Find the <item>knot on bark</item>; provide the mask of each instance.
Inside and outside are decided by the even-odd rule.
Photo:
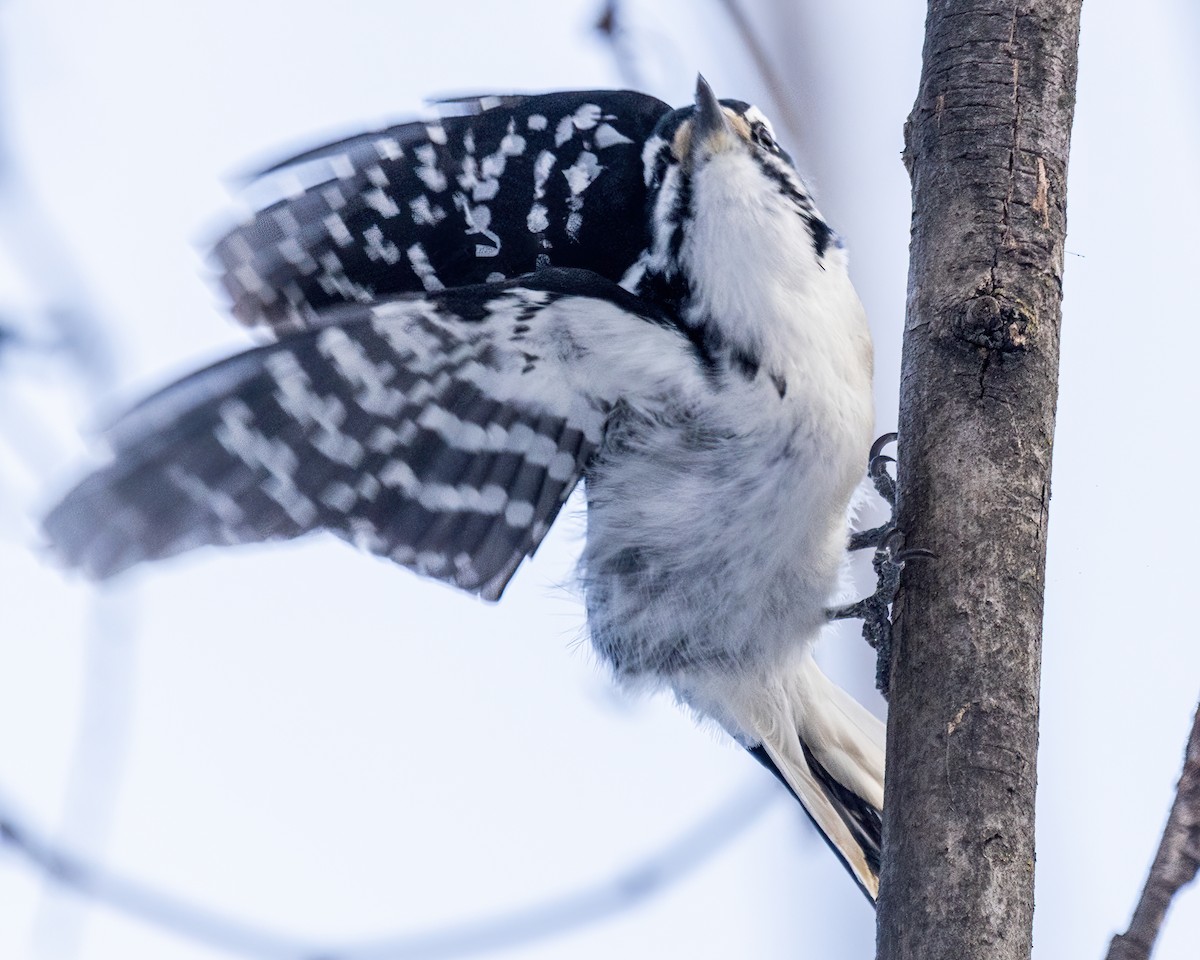
[[[1003,834],[997,832],[983,839],[982,846],[982,854],[990,863],[1003,862],[1012,862],[1015,858],[1016,853],[1013,842]]]
[[[1004,353],[1022,352],[1029,348],[1031,340],[1036,330],[1036,318],[1022,305],[1015,301],[999,298],[991,294],[981,293],[963,303],[955,322],[955,333],[957,337],[970,345]]]

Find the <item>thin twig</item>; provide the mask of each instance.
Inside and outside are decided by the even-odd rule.
[[[103,850],[116,810],[130,737],[135,697],[137,655],[136,594],[128,590],[92,590],[88,600],[84,659],[77,722],[67,766],[67,780],[55,835],[57,842],[66,843],[93,856]],[[62,889],[46,883],[36,909],[33,927],[34,952],[40,957],[70,957],[78,954],[87,914],[78,898],[62,896]]]
[[[635,90],[644,90],[644,78],[637,64],[637,58],[619,0],[605,0],[604,6],[594,25],[594,29],[611,47],[616,67],[624,84]]]
[[[111,337],[67,243],[39,202],[8,131],[7,89],[0,84],[0,240],[42,307],[33,336],[14,337],[13,350],[66,358],[93,411],[117,381],[117,362]],[[70,758],[60,831],[70,836],[78,848],[97,847],[107,833],[118,792],[121,770],[119,761],[127,744],[131,678],[133,674],[134,603],[130,592],[94,594],[89,598],[87,651],[79,716]],[[33,938],[37,955],[65,956],[74,954],[84,917],[76,901],[55,900],[48,885],[37,903]],[[40,408],[4,421],[4,438],[33,477],[45,482],[45,463],[58,461],[52,433],[45,431]]]
[[[1185,761],[1173,804],[1155,857],[1127,932],[1113,937],[1105,960],[1147,960],[1150,956],[1157,936],[1173,899],[1180,889],[1195,879],[1200,868],[1200,706],[1198,706],[1185,754]]]
[[[42,303],[39,335],[17,345],[34,352],[56,353],[68,359],[93,409],[115,383],[117,364],[110,337],[66,242],[39,204],[10,137],[7,122],[7,90],[0,86],[0,240],[5,240],[10,256]],[[121,757],[127,744],[129,691],[132,673],[133,604],[129,593],[103,595],[93,592],[88,608],[88,642],[80,712],[69,765],[60,829],[82,847],[96,847],[107,832],[119,786]],[[38,903],[34,923],[35,952],[63,957],[72,953],[84,919],[77,903],[54,900],[46,887]],[[24,452],[26,461],[53,444],[43,432]],[[29,471],[40,479],[44,470],[30,462]],[[11,444],[14,424],[4,423]],[[24,413],[26,432],[29,418],[41,412]]]
[[[87,389],[98,394],[109,388],[115,379],[116,361],[104,326],[92,306],[83,281],[65,244],[37,202],[28,182],[19,172],[0,134],[0,240],[4,240],[10,258],[35,289],[47,297],[39,317],[47,336],[26,339],[24,344],[62,353],[80,373]]]
[[[788,89],[737,0],[720,0],[745,46],[772,98],[778,113],[794,142],[798,142],[803,128],[799,114],[795,109]]]
[[[665,846],[611,878],[555,898],[501,915],[465,921],[421,933],[396,935],[358,944],[325,948],[255,926],[158,891],[149,885],[111,872],[49,842],[28,827],[9,805],[0,800],[0,845],[8,846],[49,878],[87,898],[196,943],[263,960],[445,960],[509,948],[570,931],[618,915],[686,877],[742,833],[783,793],[774,783],[756,779]]]

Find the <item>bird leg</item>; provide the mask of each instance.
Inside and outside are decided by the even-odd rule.
[[[904,549],[904,536],[896,527],[896,482],[888,471],[887,465],[896,461],[882,453],[882,449],[898,437],[894,432],[882,436],[871,446],[868,473],[877,492],[891,506],[891,515],[885,523],[865,531],[855,531],[850,535],[849,550],[875,547],[872,564],[877,580],[876,589],[872,594],[855,602],[827,610],[828,620],[861,619],[863,636],[877,653],[876,686],[886,698],[889,692],[892,650],[892,625],[890,609],[899,587],[901,572],[906,561],[917,558],[931,558],[935,555],[930,551],[918,548]]]

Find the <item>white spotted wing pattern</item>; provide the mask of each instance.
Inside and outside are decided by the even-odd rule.
[[[548,266],[584,268],[618,281],[648,244],[641,148],[669,106],[653,97],[626,91],[586,91],[529,96],[493,97],[453,101],[443,107],[457,112],[434,121],[406,123],[324,146],[278,164],[263,174],[285,193],[220,240],[213,251],[236,316],[245,323],[289,330],[310,325],[322,309],[341,303],[369,303],[397,293],[428,291],[512,278]]]
[[[522,560],[536,549],[602,440],[607,414],[632,382],[650,383],[659,395],[685,393],[701,384],[686,338],[617,285],[585,270],[548,269],[529,279],[332,309],[305,330],[193,374],[135,407],[110,432],[113,460],[81,483],[48,517],[44,527],[65,561],[103,579],[139,562],[166,557],[200,546],[291,538],[326,529],[373,553],[491,600],[497,599]]]

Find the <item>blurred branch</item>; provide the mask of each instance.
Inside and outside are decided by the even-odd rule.
[[[150,887],[106,871],[51,843],[24,825],[7,803],[0,802],[0,841],[40,870],[46,878],[93,900],[197,942],[247,956],[285,960],[297,957],[314,957],[318,954],[296,942],[256,929],[155,891]]]
[[[45,297],[44,318],[51,330],[50,344],[67,354],[94,391],[110,386],[115,373],[115,363],[108,335],[91,304],[80,273],[66,244],[52,227],[50,219],[37,203],[34,190],[24,174],[10,145],[6,124],[0,121],[0,235],[4,236],[9,255],[26,276],[34,290]],[[7,104],[6,89],[0,85],[0,112]]]
[[[113,386],[117,362],[109,334],[66,241],[57,232],[20,163],[9,132],[6,77],[0,74],[0,239],[38,303],[33,335],[0,328],[0,354],[7,346],[32,356],[65,358],[69,377],[80,382],[91,405]],[[86,649],[80,704],[58,832],[83,849],[99,847],[108,831],[121,777],[120,759],[126,747],[133,671],[134,606],[130,592],[104,595],[93,591],[88,603]],[[84,920],[76,904],[56,901],[49,886],[42,889],[34,921],[34,950],[40,955],[73,956]],[[44,409],[40,404],[0,423],[22,460],[30,462],[48,445],[52,433],[44,429]],[[30,474],[44,484],[45,465],[31,463]],[[62,389],[64,381],[52,377],[46,389]],[[58,457],[41,457],[55,463]]]
[[[76,727],[67,768],[67,780],[55,834],[58,841],[92,854],[103,849],[108,836],[120,790],[136,698],[136,596],[127,588],[120,590],[91,590],[84,642],[84,659]],[[86,915],[77,900],[51,895],[62,891],[47,884],[32,923],[35,955],[53,958],[78,956]]]
[[[775,113],[792,143],[801,143],[804,126],[789,89],[738,0],[720,0],[720,6],[725,10],[775,106]],[[604,0],[600,14],[593,27],[610,46],[623,82],[634,89],[644,89],[643,77],[638,65],[632,37],[624,10],[626,5],[620,0]]]
[[[47,298],[40,317],[49,329],[49,336],[28,341],[62,351],[83,376],[90,390],[97,393],[111,385],[114,378],[115,362],[107,335],[88,299],[69,252],[35,202],[30,186],[16,174],[10,159],[4,156],[4,141],[0,135],[0,234],[4,234],[7,249],[35,289]]]
[[[1148,960],[1164,919],[1173,899],[1180,889],[1195,879],[1200,868],[1200,707],[1197,708],[1185,754],[1185,761],[1173,804],[1155,857],[1127,932],[1113,938],[1105,960]]]
[[[726,11],[756,67],[778,111],[780,117],[790,133],[793,142],[800,142],[803,126],[788,88],[759,38],[738,0],[720,0],[721,5]]]
[[[5,844],[52,880],[87,898],[192,941],[244,956],[269,960],[443,960],[509,948],[570,931],[618,915],[685,878],[743,832],[783,792],[765,778],[740,791],[666,845],[615,876],[568,894],[499,916],[471,920],[428,932],[393,936],[351,946],[325,948],[262,929],[174,897],[90,863],[40,837],[18,817],[9,805],[0,800],[0,846]]]
[[[605,0],[601,13],[594,25],[594,29],[611,47],[618,71],[624,83],[633,90],[644,90],[643,77],[637,65],[637,59],[628,29],[625,25],[622,4],[617,0]]]

